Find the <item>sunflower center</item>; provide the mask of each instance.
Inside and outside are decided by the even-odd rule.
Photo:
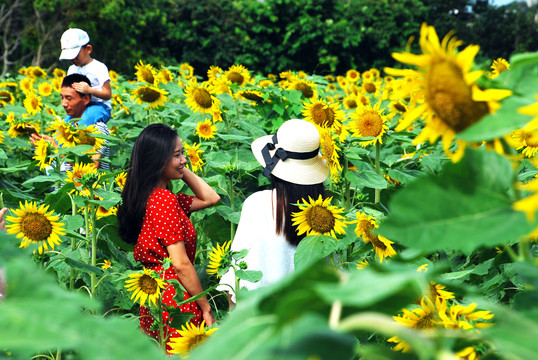
[[[317,125],[329,128],[333,125],[335,117],[334,111],[329,107],[322,104],[316,104],[312,110],[312,117],[314,121]]]
[[[364,233],[368,236],[370,236],[371,232],[374,227],[374,226],[370,221],[366,220],[362,220],[361,222],[360,220],[360,228],[363,229]]]
[[[227,78],[233,83],[240,85],[243,83],[244,79],[243,75],[242,75],[238,72],[233,71],[229,73],[228,72]]]
[[[432,314],[430,313],[423,317],[418,321],[417,322],[414,327],[418,329],[428,329],[435,328],[436,326],[435,322],[434,322]]]
[[[369,234],[368,235],[368,236],[372,245],[379,249],[383,250],[383,251],[387,249],[387,246],[381,241],[377,235]]]
[[[247,99],[250,100],[258,102],[263,100],[264,99],[257,94],[253,92],[245,92],[241,94],[243,95],[242,96]]]
[[[95,146],[96,140],[94,137],[87,135],[89,134],[85,134],[81,136],[79,140],[81,145],[88,145]]]
[[[437,61],[432,63],[428,74],[426,90],[427,101],[435,112],[444,123],[456,132],[460,132],[478,121],[488,113],[488,107],[486,102],[477,102],[472,100],[472,90],[466,83],[461,69],[454,63],[447,61]]]
[[[379,114],[374,111],[366,111],[358,123],[358,127],[360,132],[363,137],[378,137],[382,133],[383,127],[383,120]]]
[[[309,98],[311,98],[314,94],[312,87],[307,84],[301,82],[296,84],[295,89],[301,91],[304,97]]]
[[[0,91],[0,102],[4,102],[7,103],[11,101],[11,97],[9,92],[5,91]]]
[[[365,89],[367,93],[375,93],[376,89],[376,86],[372,83],[366,83],[364,86]]]
[[[349,109],[355,109],[358,105],[356,101],[354,100],[356,99],[348,99],[346,103]]]
[[[211,135],[211,129],[210,125],[208,125],[204,124],[200,126],[199,130],[201,134],[206,135]]]
[[[400,103],[401,102],[397,102],[394,104],[394,108],[398,111],[401,112],[405,112],[406,110],[405,106]]]
[[[155,80],[152,72],[149,70],[145,68],[141,68],[140,70],[140,74],[144,81],[150,84],[154,84]]]
[[[204,334],[199,334],[192,336],[189,340],[188,349],[191,350],[197,346],[205,341],[208,336]]]
[[[156,294],[158,286],[157,281],[152,277],[150,275],[144,274],[139,279],[138,284],[141,290],[142,291],[147,294]]]
[[[308,220],[310,225],[312,229],[319,233],[324,234],[330,232],[334,227],[335,223],[335,219],[333,215],[327,208],[318,206],[314,206],[310,211]]]
[[[525,138],[525,142],[528,147],[532,147],[534,148],[538,147],[538,134],[533,133],[531,134]]]
[[[161,94],[160,92],[152,89],[148,87],[144,87],[139,89],[138,93],[140,96],[140,98],[143,102],[152,103],[156,101],[160,98]]]
[[[39,213],[29,213],[22,219],[21,224],[21,230],[24,235],[31,240],[35,242],[40,241],[46,240],[51,234],[53,229],[51,223],[48,218],[44,215]]]
[[[193,97],[197,104],[201,107],[205,109],[207,109],[211,108],[212,104],[211,94],[206,90],[201,88],[197,88],[193,90]]]

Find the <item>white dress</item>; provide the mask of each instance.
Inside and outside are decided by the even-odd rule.
[[[263,190],[252,194],[244,202],[238,227],[231,247],[232,251],[249,250],[248,255],[240,261],[246,261],[248,266],[247,270],[257,270],[263,273],[262,279],[256,283],[240,280],[240,287],[245,287],[252,290],[278,281],[294,270],[294,256],[296,247],[288,243],[282,233],[277,235],[275,231],[276,227],[276,190]],[[217,289],[230,292],[235,303],[235,296],[229,287],[221,284],[228,284],[235,288],[235,280],[234,271],[231,269],[223,276]]]

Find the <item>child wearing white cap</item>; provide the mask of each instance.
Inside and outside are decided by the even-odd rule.
[[[70,28],[64,32],[61,38],[61,45],[62,51],[59,58],[61,60],[70,60],[72,63],[67,72],[68,75],[76,73],[77,74],[85,75],[91,81],[91,86],[83,82],[79,83],[73,84],[73,88],[80,93],[91,95],[91,102],[85,114],[85,119],[81,119],[84,125],[90,125],[102,121],[106,123],[111,118],[111,93],[110,78],[107,66],[103,63],[91,57],[92,47],[88,34],[83,30],[76,28]]]

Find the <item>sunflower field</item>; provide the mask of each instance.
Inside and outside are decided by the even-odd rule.
[[[65,122],[59,93],[64,71],[57,68],[50,74],[37,67],[22,67],[16,76],[0,82],[0,208],[7,207],[6,232],[0,231],[0,359],[167,359],[162,347],[139,332],[139,306],[160,307],[160,291],[167,283],[134,261],[132,247],[119,238],[116,214],[134,140],[149,123],[164,123],[176,128],[185,148],[189,167],[218,192],[221,203],[190,216],[199,236],[195,265],[218,322],[211,327],[195,327],[179,316],[173,320],[183,336],[170,345],[181,358],[203,359],[538,359],[538,254],[535,212],[538,207],[538,53],[523,53],[485,63],[474,62],[480,46],[462,43],[451,33],[438,35],[432,26],[421,25],[418,52],[405,51],[391,54],[401,65],[397,68],[350,69],[344,74],[321,76],[296,70],[266,75],[239,64],[224,69],[214,64],[204,77],[197,76],[189,63],[157,67],[140,59],[132,74],[122,75],[110,70],[113,99],[110,135],[99,134],[92,128],[75,128]],[[327,198],[303,199],[295,221],[299,230],[308,234],[297,247],[294,272],[279,283],[256,290],[233,289],[238,296],[237,307],[229,309],[226,294],[215,289],[221,276],[231,267],[239,279],[256,282],[264,275],[241,261],[245,254],[229,251],[245,198],[269,184],[249,148],[252,140],[275,131],[286,119],[306,119],[319,127],[322,154],[330,171]],[[98,171],[91,165],[91,155],[106,143],[110,150],[110,171]],[[44,142],[33,145],[29,139],[33,132],[53,135],[64,145],[57,150]],[[73,171],[60,172],[62,162],[74,163]],[[174,192],[189,190],[179,181],[172,183]]]

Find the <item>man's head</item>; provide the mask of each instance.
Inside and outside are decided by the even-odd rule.
[[[91,84],[89,80],[86,76],[78,74],[72,74],[65,77],[62,82],[61,89],[61,97],[62,105],[67,115],[71,116],[73,118],[80,118],[88,105],[90,103],[91,97],[89,94],[83,94],[76,91],[72,86],[75,83],[81,82],[85,82],[91,86]]]

